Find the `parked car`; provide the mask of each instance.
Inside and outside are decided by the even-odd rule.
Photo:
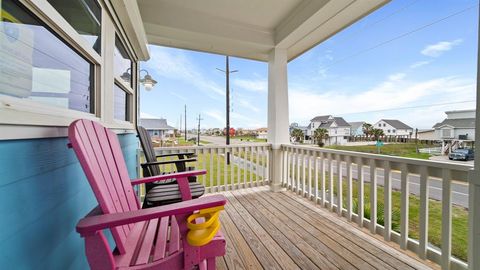
[[[471,149],[457,149],[453,151],[448,155],[448,156],[450,160],[463,160],[465,161],[474,159],[474,151]]]

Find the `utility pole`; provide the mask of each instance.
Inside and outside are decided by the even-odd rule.
[[[179,133],[180,137],[181,135],[182,121],[182,115],[181,113],[180,118]],[[176,139],[176,133],[175,135],[175,141]]]
[[[217,68],[217,70],[224,72],[226,75],[226,145],[230,145],[230,94],[229,79],[230,73],[234,73],[239,71],[237,70],[230,71],[229,64],[229,57],[227,54],[226,59],[226,66],[225,70],[224,70]],[[226,158],[227,164],[230,164],[230,154],[231,153],[227,152],[227,156]]]
[[[187,107],[185,103],[185,143],[187,140]]]
[[[197,146],[200,146],[200,124],[201,120],[203,120],[203,117],[202,119],[200,114],[199,115],[197,119],[198,121],[197,137]]]

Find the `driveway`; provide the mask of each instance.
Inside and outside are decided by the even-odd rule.
[[[429,158],[430,160],[446,162],[461,164],[465,164],[474,165],[474,161],[473,160],[467,161],[454,160],[450,160],[449,161],[448,156],[433,156]]]

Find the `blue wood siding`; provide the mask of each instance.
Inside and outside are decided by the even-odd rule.
[[[84,253],[84,246],[83,241],[75,231],[75,226],[79,219],[84,216],[97,204],[90,187],[72,149],[66,148],[67,138],[54,138],[50,139],[15,140],[0,141],[0,269],[89,269]],[[135,134],[118,135],[131,178],[136,178],[136,151],[138,143]]]

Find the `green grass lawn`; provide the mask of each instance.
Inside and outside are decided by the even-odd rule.
[[[452,255],[464,261],[467,261],[468,235],[468,210],[462,207],[456,206],[452,206]],[[441,228],[442,206],[440,201],[429,199],[429,212],[428,241],[435,246],[441,247]],[[413,195],[409,195],[409,237],[415,239],[419,239],[419,227],[420,197]],[[401,192],[392,190],[392,230],[400,233]],[[377,223],[384,226],[384,188],[377,185]],[[364,217],[370,220],[370,183],[364,183]],[[357,205],[358,197],[358,182],[353,179],[352,190],[353,204],[352,211],[358,214],[358,209]],[[343,178],[342,184],[343,206],[346,207],[347,185],[346,178]],[[334,195],[338,195],[337,178],[334,174],[333,186],[334,184]],[[326,176],[325,187],[329,189],[329,177],[327,172]],[[319,180],[318,187],[321,191],[321,176],[319,173]],[[314,181],[312,181],[312,188],[314,185]],[[315,171],[312,170],[312,176]]]
[[[234,140],[235,140],[251,142],[267,142],[267,140],[265,139],[259,139],[253,136],[236,136],[232,137],[229,137]]]
[[[424,153],[416,153],[416,143],[392,143],[390,144],[384,144],[384,146],[380,147],[380,154],[385,155],[405,157],[410,158],[425,159],[429,159],[430,154]],[[326,147],[327,148],[341,150],[354,151],[358,152],[373,153],[378,154],[377,146],[373,145],[351,146],[334,145]],[[418,148],[425,148],[432,147],[431,145],[418,144]]]

